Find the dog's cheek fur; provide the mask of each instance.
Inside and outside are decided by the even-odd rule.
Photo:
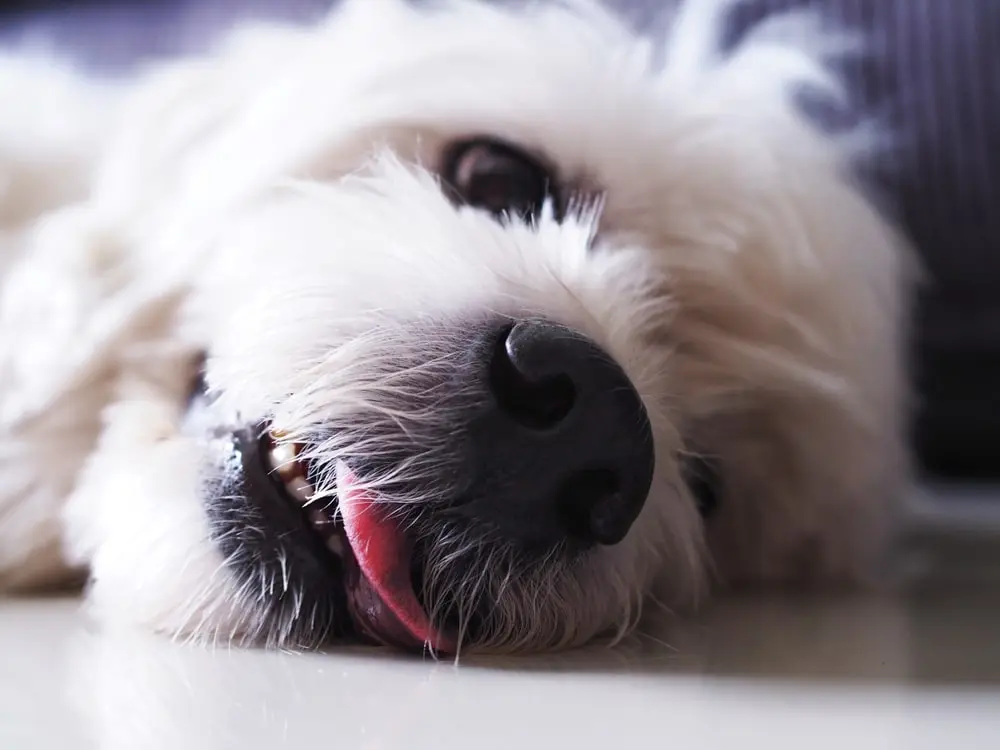
[[[669,261],[677,309],[669,333],[675,345],[673,376],[695,448],[703,445],[722,467],[724,495],[719,515],[708,524],[709,543],[721,578],[733,582],[859,582],[874,572],[877,551],[883,547],[896,500],[906,491],[910,475],[905,438],[908,392],[904,370],[909,291],[914,272],[903,241],[863,197],[858,185],[831,157],[830,146],[792,118],[773,121],[767,138],[739,148],[737,178],[726,154],[745,134],[719,132],[726,141],[707,148],[684,199],[697,202],[696,216],[705,223],[702,232],[681,227]],[[754,170],[754,152],[767,158]],[[699,180],[708,187],[699,197]]]
[[[95,615],[108,625],[135,624],[172,635],[190,634],[227,641],[255,634],[257,610],[235,583],[212,538],[202,500],[205,444],[181,433],[181,405],[191,377],[191,359],[173,352],[166,356],[151,357],[136,365],[117,382],[111,405],[104,411],[101,437],[66,505],[65,519],[69,530],[68,549],[71,555],[90,565],[89,603]]]

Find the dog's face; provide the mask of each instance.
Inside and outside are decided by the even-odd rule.
[[[218,266],[200,299],[233,299],[213,338],[207,365],[207,394],[188,412],[193,435],[221,435],[218,454],[211,454],[200,490],[215,538],[239,575],[277,581],[274,615],[285,622],[300,606],[339,631],[356,627],[383,641],[419,646],[426,640],[452,649],[455,640],[509,647],[574,642],[609,627],[626,628],[655,569],[643,548],[677,555],[678,578],[688,587],[696,576],[699,538],[696,510],[677,475],[677,443],[663,389],[670,344],[662,328],[669,306],[663,275],[642,248],[604,245],[591,217],[563,215],[558,191],[572,187],[519,147],[478,140],[446,143],[439,170],[414,172],[391,160],[377,164],[370,176],[346,178],[334,187],[307,187],[261,207],[223,243]],[[661,505],[646,502],[651,490]]]
[[[707,537],[725,574],[784,578],[851,566],[856,553],[841,528],[856,488],[891,487],[896,473],[865,455],[874,442],[896,451],[895,268],[887,232],[841,178],[827,148],[782,101],[788,81],[809,68],[806,58],[767,41],[751,44],[741,60],[684,72],[694,59],[667,60],[592,6],[508,12],[466,4],[424,15],[393,3],[357,4],[327,30],[294,41],[305,45],[191,161],[193,172],[227,166],[217,186],[183,181],[178,216],[197,216],[199,250],[171,342],[124,375],[103,438],[70,511],[94,572],[94,600],[105,610],[188,635],[306,644],[352,634],[408,648],[519,650],[560,647],[629,630],[645,602],[687,604],[700,592],[708,572]],[[838,468],[802,478],[823,456],[864,476],[848,481]],[[846,440],[842,458],[829,458],[832,447]],[[863,260],[845,247],[872,247]]]

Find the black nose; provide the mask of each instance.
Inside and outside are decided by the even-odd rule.
[[[477,350],[489,404],[474,418],[463,446],[469,488],[460,511],[487,523],[506,538],[528,547],[545,548],[565,541],[578,546],[621,542],[641,511],[650,487],[655,462],[650,424],[640,397],[622,368],[596,343],[572,329],[544,321],[524,321],[493,335]]]

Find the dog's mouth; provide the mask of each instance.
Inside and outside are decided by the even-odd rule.
[[[347,611],[354,626],[360,633],[386,645],[409,650],[429,649],[437,653],[455,653],[454,639],[432,624],[416,592],[413,573],[414,561],[413,544],[399,521],[393,518],[376,496],[344,462],[336,465],[336,490],[332,496],[320,497],[309,479],[311,473],[301,457],[303,447],[265,429],[257,440],[256,450],[248,450],[245,441],[238,441],[243,461],[264,464],[255,468],[264,470],[272,481],[277,499],[301,513],[310,529],[341,563]]]
[[[269,592],[294,602],[295,618],[311,611],[305,622],[310,635],[361,636],[381,644],[407,650],[430,650],[435,653],[456,653],[456,639],[433,624],[420,600],[423,561],[408,533],[350,467],[341,461],[335,468],[335,488],[317,480],[300,444],[263,424],[239,427],[219,426],[213,411],[214,402],[200,376],[192,389],[185,416],[185,431],[222,447],[210,464],[222,475],[209,483],[208,509],[217,541],[230,563],[240,569],[243,577],[262,586],[269,582]],[[325,492],[317,493],[316,485],[322,485]]]

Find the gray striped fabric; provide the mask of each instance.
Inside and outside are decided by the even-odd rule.
[[[862,31],[868,38],[870,54],[846,67],[855,110],[884,124],[895,136],[896,148],[860,167],[899,218],[923,256],[931,279],[918,312],[918,337],[915,354],[923,405],[914,436],[927,469],[941,474],[1000,474],[1000,216],[995,210],[1000,180],[1000,57],[989,48],[1000,41],[1000,0],[749,0],[734,13],[728,35],[732,42],[764,15],[787,8],[814,7],[831,23]],[[76,53],[85,61],[100,68],[120,70],[139,60],[195,49],[237,18],[256,14],[308,20],[329,5],[330,0],[148,0],[65,3],[76,8],[41,14],[37,0],[31,15],[9,16],[0,27],[0,38],[21,36],[26,29]],[[641,26],[657,25],[669,0],[609,0]]]
[[[938,474],[1000,476],[1000,213],[995,210],[1000,192],[1000,58],[990,48],[1000,42],[1000,3],[995,0],[757,0],[741,10],[733,25],[736,35],[767,13],[794,7],[815,7],[829,22],[864,32],[869,54],[845,70],[858,111],[883,123],[894,136],[895,148],[862,167],[899,217],[922,255],[929,277],[918,312],[918,340],[914,351],[922,405],[914,436],[927,469]]]

